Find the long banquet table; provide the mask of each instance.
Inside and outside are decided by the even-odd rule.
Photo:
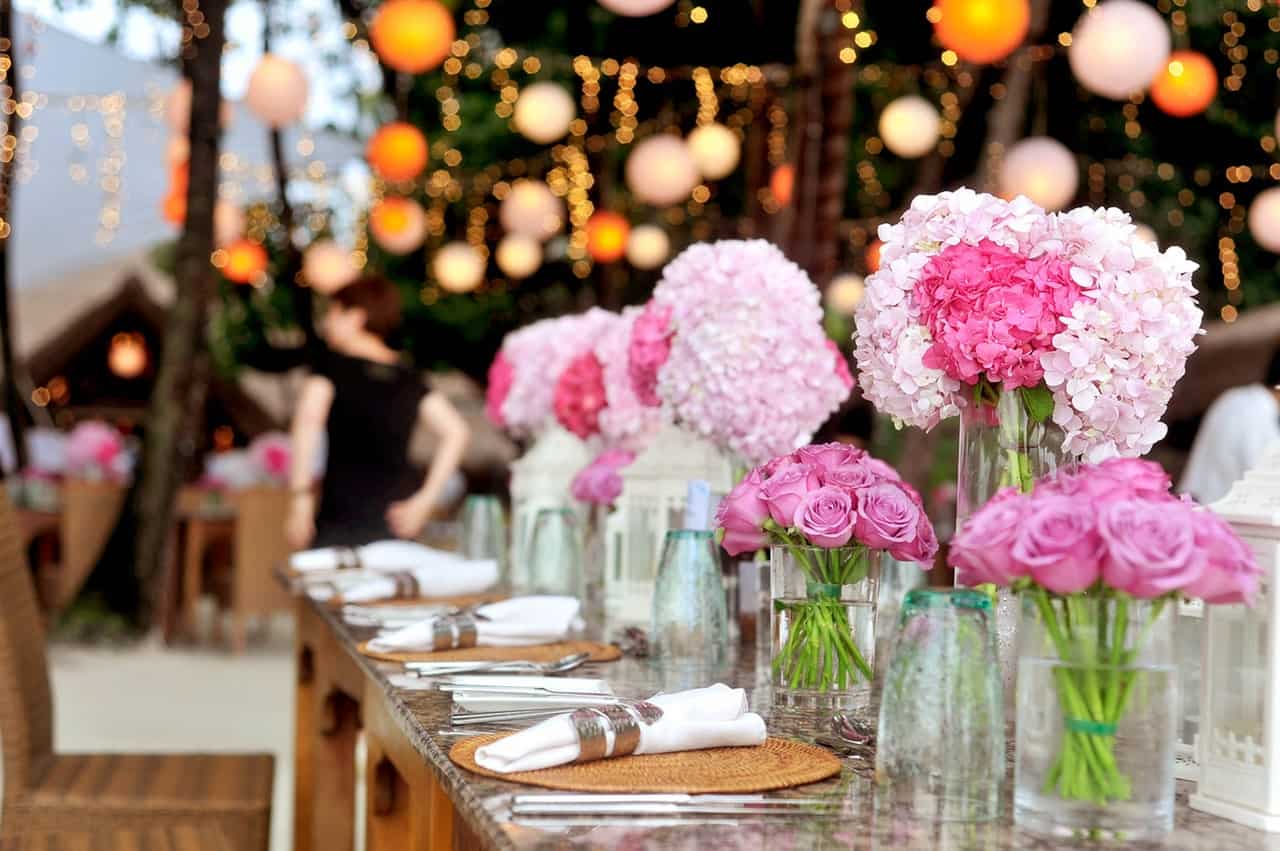
[[[452,764],[447,751],[461,737],[449,734],[449,697],[444,692],[395,688],[387,678],[399,668],[360,655],[355,647],[371,630],[350,627],[324,607],[299,598],[295,843],[296,851],[346,851],[354,846],[355,806],[365,809],[366,849],[496,849],[605,848],[718,851],[722,849],[1047,849],[1081,847],[1082,843],[1037,837],[1014,828],[1008,816],[997,824],[924,824],[876,813],[870,764],[856,758],[843,758],[845,768],[839,778],[773,795],[829,796],[840,805],[835,815],[786,817],[739,815],[693,822],[629,817],[608,823],[586,820],[566,826],[513,822],[509,808],[513,794],[547,791],[475,775]],[[1280,849],[1280,835],[1271,836],[1190,809],[1186,804],[1189,785],[1179,782],[1176,829],[1160,847],[1198,851],[1226,849]],[[710,683],[707,672],[664,671],[649,660],[626,658],[582,667],[574,675],[606,677],[621,697],[644,697],[662,688],[679,688]],[[754,654],[748,648],[743,658],[718,671],[720,681],[747,688],[755,710],[764,712],[771,734],[806,738],[790,728],[787,719],[764,704],[768,690],[758,688]],[[355,804],[355,744],[361,724],[366,734],[366,797]]]

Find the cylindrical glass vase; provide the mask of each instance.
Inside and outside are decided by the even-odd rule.
[[[666,533],[653,596],[650,642],[651,654],[657,661],[716,665],[726,658],[729,642],[728,618],[723,580],[713,531],[675,528]]]
[[[871,711],[871,689],[875,670],[876,614],[880,553],[858,546],[830,549],[807,546],[774,546],[771,553],[771,665],[774,707],[808,711],[825,722],[830,712],[841,711],[874,725],[876,719]]]
[[[548,508],[539,511],[535,520],[528,555],[528,572],[531,589],[534,593],[571,596],[582,600],[585,590],[583,542],[579,532],[575,513],[570,508]]]
[[[1124,595],[1058,597],[1037,589],[1024,593],[1017,692],[1017,732],[1014,813],[1017,825],[1038,834],[1093,839],[1159,840],[1173,828],[1175,783],[1174,766],[1180,705],[1172,647],[1172,603],[1131,599]]]

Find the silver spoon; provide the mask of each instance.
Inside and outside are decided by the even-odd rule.
[[[512,661],[467,663],[463,662],[452,663],[412,662],[405,664],[408,670],[420,677],[469,673],[515,673],[554,674],[567,672],[580,666],[590,658],[590,652],[581,652],[568,655],[549,663],[541,663],[526,661]]]

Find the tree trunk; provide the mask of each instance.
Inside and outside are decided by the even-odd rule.
[[[17,157],[17,147],[15,143],[10,158],[0,161],[0,369],[3,373],[3,409],[8,418],[18,470],[26,466],[25,419],[23,395],[20,390],[13,348],[13,330],[16,326],[11,310],[10,281],[10,247],[13,236],[13,180]],[[0,0],[0,56],[8,60],[8,68],[0,68],[0,78],[11,87],[11,98],[16,102],[20,100],[17,54],[14,42],[13,10],[11,0]],[[18,139],[20,115],[14,110],[7,117],[4,138]]]
[[[131,500],[137,524],[133,564],[143,592],[139,601],[141,619],[146,622],[150,613],[149,592],[155,590],[162,568],[175,497],[183,470],[198,445],[208,381],[208,354],[205,335],[208,311],[217,276],[209,260],[214,248],[213,212],[217,186],[220,133],[220,67],[225,38],[223,25],[227,0],[197,0],[208,32],[185,43],[183,56],[186,74],[193,84],[189,137],[191,153],[186,222],[177,246],[175,300],[167,315],[157,378],[147,419],[140,475]]]

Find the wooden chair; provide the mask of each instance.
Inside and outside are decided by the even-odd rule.
[[[58,528],[60,556],[56,562],[40,565],[40,581],[44,606],[48,611],[57,612],[67,607],[74,600],[102,553],[123,509],[128,489],[119,483],[69,479],[61,486],[61,516]]]
[[[14,513],[4,488],[0,487],[0,650],[0,742],[3,773],[3,807],[0,813],[0,841],[15,842],[22,838],[77,830],[91,834],[120,830],[157,829],[186,823],[205,831],[220,828],[232,848],[261,851],[268,849],[274,759],[269,755],[202,755],[62,754],[54,752],[52,740],[52,706],[42,625],[20,541]]]
[[[233,652],[243,652],[245,645],[246,618],[252,615],[266,616],[279,611],[292,611],[293,600],[273,574],[275,568],[286,561],[290,552],[284,532],[289,505],[289,494],[286,489],[275,487],[254,487],[235,494],[236,518],[233,540],[230,585],[230,644]]]

